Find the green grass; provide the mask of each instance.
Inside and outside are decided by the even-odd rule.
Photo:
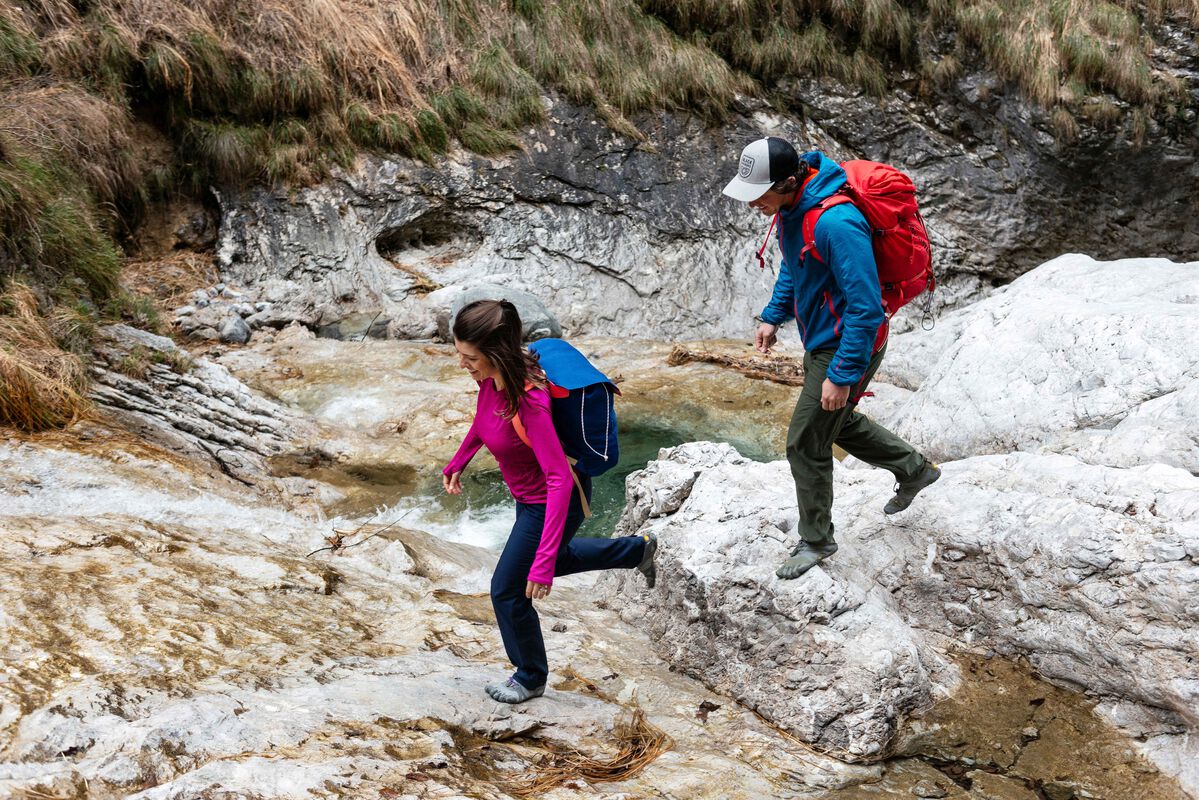
[[[33,74],[39,64],[41,56],[41,49],[38,41],[32,33],[19,27],[17,21],[0,15],[0,80]]]
[[[22,275],[29,276],[50,295],[70,304],[82,296],[100,303],[117,294],[120,263],[117,248],[101,226],[90,192],[80,181],[60,165],[50,164],[22,153],[10,143],[4,146],[5,157],[0,163],[0,263],[6,282]]]

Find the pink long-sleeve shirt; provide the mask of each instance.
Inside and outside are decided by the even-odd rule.
[[[546,505],[542,536],[528,578],[536,583],[552,585],[557,556],[571,499],[573,484],[569,465],[554,427],[550,407],[550,396],[546,390],[534,388],[525,393],[518,405],[518,413],[530,445],[521,441],[511,421],[501,415],[507,404],[506,398],[490,378],[479,383],[479,393],[475,417],[470,429],[456,454],[442,472],[447,475],[462,471],[482,446],[486,445],[498,464],[503,478],[514,498],[519,502]]]

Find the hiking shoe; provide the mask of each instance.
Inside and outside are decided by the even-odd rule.
[[[919,492],[939,479],[941,472],[938,466],[927,460],[920,472],[913,478],[908,481],[896,484],[894,497],[884,506],[884,513],[889,515],[906,510]]]
[[[799,577],[814,566],[833,554],[838,550],[838,544],[831,539],[824,542],[814,543],[802,541],[793,550],[790,557],[776,570],[776,575],[782,579],[791,579]]]
[[[642,536],[645,541],[644,553],[641,561],[637,568],[645,577],[648,588],[654,588],[656,581],[656,567],[654,562],[657,546],[657,536],[653,532]]]
[[[544,694],[545,685],[532,689],[528,689],[511,677],[503,684],[493,684],[485,686],[485,690],[495,701],[511,704],[521,703]]]

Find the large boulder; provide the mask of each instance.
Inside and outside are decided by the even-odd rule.
[[[733,697],[804,740],[853,759],[886,755],[904,716],[930,705],[935,695],[956,683],[955,669],[906,623],[889,594],[866,573],[841,560],[829,570],[815,569],[802,580],[780,581],[773,572],[797,541],[795,504],[786,462],[763,464],[747,461],[728,444],[695,443],[662,451],[662,459],[629,478],[629,502],[616,533],[658,535],[658,588],[647,594],[639,575],[615,573],[605,579],[607,601],[626,618],[647,627],[660,655],[721,693]]]
[[[440,332],[443,340],[450,340],[454,322],[460,312],[466,305],[479,300],[507,300],[517,308],[522,324],[523,340],[530,341],[549,337],[562,338],[562,327],[540,299],[531,293],[514,287],[491,284],[482,284],[463,291],[454,298],[449,315],[446,319],[445,330]]]
[[[1199,274],[1199,262],[1179,264],[1161,259],[1131,259],[1103,263],[1082,255],[1067,255],[1046,263],[982,301],[947,315],[932,333],[916,332],[897,337],[890,349],[885,377],[917,390],[895,419],[896,432],[937,460],[1016,450],[1043,450],[1074,453],[1089,462],[1114,466],[1167,463],[1199,474]]]
[[[856,755],[885,751],[902,722],[956,682],[933,642],[950,642],[1028,659],[1043,676],[1102,698],[1117,721],[1141,737],[1154,737],[1145,754],[1196,791],[1199,774],[1185,765],[1198,748],[1191,742],[1199,725],[1199,605],[1195,601],[1199,578],[1199,479],[1180,469],[1161,465],[1122,469],[1086,464],[1070,456],[1021,453],[974,458],[945,465],[943,478],[898,519],[882,514],[893,480],[885,471],[836,469],[838,554],[798,580],[778,581],[772,572],[796,540],[793,487],[785,463],[763,464],[742,460],[726,445],[694,444],[662,451],[662,459],[629,478],[629,506],[617,532],[658,534],[658,588],[648,592],[636,576],[606,576],[601,598],[649,629],[659,654],[807,741]]]

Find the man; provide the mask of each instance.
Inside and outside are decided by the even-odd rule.
[[[938,479],[941,471],[905,441],[855,410],[855,406],[884,357],[888,319],[883,308],[870,228],[861,212],[848,202],[822,210],[814,230],[814,244],[823,261],[805,250],[802,231],[804,214],[840,189],[847,182],[843,168],[817,151],[803,154],[802,159],[788,142],[771,136],[749,144],[742,152],[738,175],[724,188],[724,194],[744,202],[767,217],[776,216],[782,261],[771,299],[763,311],[755,342],[758,351],[769,353],[781,324],[794,317],[803,340],[805,381],[789,426],[786,451],[796,487],[801,541],[775,574],[785,579],[798,577],[837,550],[831,514],[833,495],[833,443],[866,463],[892,471],[898,483],[895,495],[883,509],[888,515],[906,509],[917,493]]]

